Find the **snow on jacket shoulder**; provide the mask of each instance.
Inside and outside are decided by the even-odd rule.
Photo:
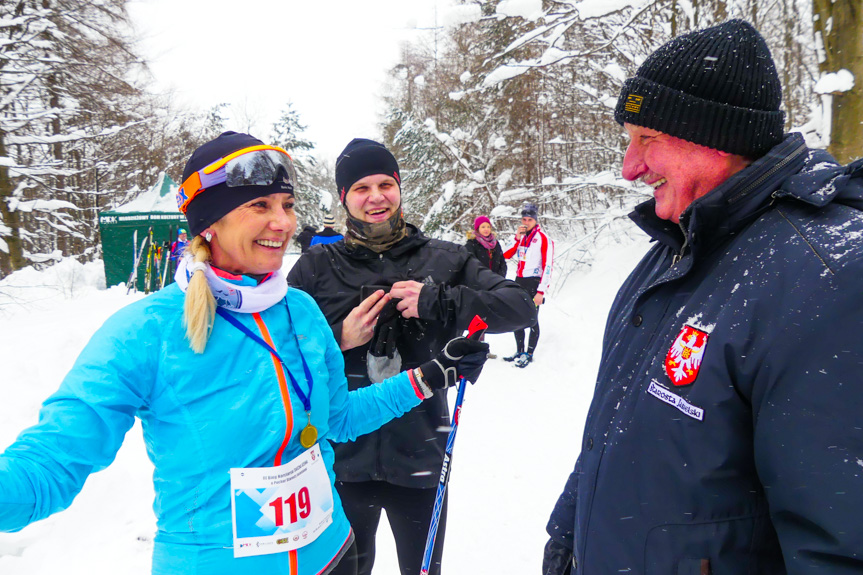
[[[183,294],[175,284],[118,311],[93,336],[56,393],[44,402],[38,424],[24,431],[0,458],[0,530],[13,531],[69,506],[89,474],[109,466],[136,416],[141,419],[148,454],[154,465],[155,509],[158,529],[154,547],[153,572],[226,574],[262,569],[272,572],[319,574],[349,542],[350,530],[335,489],[333,523],[312,543],[295,552],[233,559],[229,472],[230,468],[269,467],[290,461],[304,451],[297,437],[308,420],[304,407],[290,384],[281,387],[271,355],[261,346],[218,315],[204,354],[195,354],[188,348],[182,323]],[[315,301],[299,290],[288,290],[285,300],[259,314],[263,329],[249,313],[232,315],[261,338],[265,328],[291,373],[304,374],[296,341],[313,375],[311,420],[320,433],[319,444],[333,483],[333,451],[327,438],[349,441],[418,405],[421,399],[404,373],[360,393],[347,393],[342,355]],[[303,376],[299,385],[308,391]]]
[[[364,285],[391,285],[397,281],[412,280],[424,283],[419,300],[419,318],[405,321],[405,330],[397,343],[403,369],[416,367],[438,353],[450,339],[463,333],[476,313],[487,322],[491,333],[502,333],[532,325],[536,320],[536,306],[518,285],[494,273],[469,254],[463,246],[428,238],[408,223],[410,235],[380,255],[364,248],[350,249],[343,243],[319,246],[300,257],[288,275],[288,283],[312,295],[321,308],[337,338],[341,336],[343,319],[360,303],[360,288]],[[385,481],[406,487],[431,488],[437,485],[446,442],[449,414],[445,392],[439,392],[403,417],[351,443],[337,445],[336,475],[343,481]],[[367,344],[344,352],[349,389],[360,389],[370,385],[366,364]]]
[[[509,259],[517,256],[518,260],[516,277],[540,277],[537,293],[546,294],[550,286],[553,266],[554,252],[554,244],[541,229],[538,224],[520,240],[513,236],[510,246],[503,251],[504,258]]]
[[[639,206],[631,217],[658,241],[623,284],[609,314],[596,388],[584,431],[581,454],[548,524],[548,531],[555,540],[574,548],[578,573],[702,573],[705,564],[712,573],[830,574],[859,573],[863,570],[861,459],[863,436],[860,423],[863,308],[863,170],[860,163],[842,169],[823,152],[809,152],[799,135],[791,135],[771,152],[696,201],[681,217],[681,227],[655,217],[653,200]]]

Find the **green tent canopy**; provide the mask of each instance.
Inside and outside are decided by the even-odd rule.
[[[132,277],[135,258],[139,257],[135,287],[138,291],[151,292],[161,288],[163,276],[165,285],[172,283],[177,260],[170,260],[170,246],[177,238],[178,228],[188,230],[185,216],[178,211],[175,198],[177,185],[167,174],[161,173],[154,186],[131,201],[110,211],[100,212],[99,219],[107,287],[126,282]],[[148,283],[148,267],[150,271]]]

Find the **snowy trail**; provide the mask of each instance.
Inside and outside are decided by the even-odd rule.
[[[646,242],[625,242],[602,251],[590,273],[572,274],[561,293],[554,293],[540,313],[542,334],[535,363],[522,370],[498,359],[489,361],[478,384],[468,389],[454,454],[443,572],[453,575],[489,572],[492,564],[500,574],[539,573],[545,536],[545,523],[577,456],[583,423],[591,399],[606,314],[618,286],[646,248]],[[136,423],[109,469],[92,475],[70,508],[14,534],[0,534],[0,573],[7,575],[117,575],[148,575],[155,522],[152,512],[151,466],[144,450],[140,426]],[[0,442],[0,451],[25,427],[34,423],[40,403],[55,390],[90,336],[109,315],[138,296],[125,296],[125,289],[85,289],[68,300],[68,290],[16,289],[17,304],[7,306],[1,295],[10,293],[6,283],[0,283]],[[398,574],[391,534],[384,518],[379,531],[375,575]],[[511,333],[486,337],[499,357],[512,353],[515,344]],[[24,282],[29,286],[55,281],[35,273]]]

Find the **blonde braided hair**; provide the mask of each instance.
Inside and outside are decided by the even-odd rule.
[[[186,336],[189,341],[190,347],[195,353],[202,354],[210,337],[215,319],[216,303],[211,291],[204,271],[199,269],[195,271],[189,281],[185,298],[183,323],[186,329]],[[193,256],[195,263],[205,263],[211,261],[211,253],[208,242],[202,236],[195,236],[186,250]]]

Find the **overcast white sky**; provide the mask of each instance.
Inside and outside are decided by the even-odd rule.
[[[130,3],[130,13],[143,42],[140,52],[149,60],[158,90],[174,89],[178,101],[207,109],[224,101],[261,119],[256,137],[268,140],[271,125],[290,101],[308,128],[304,136],[317,144],[318,157],[331,163],[352,137],[376,137],[387,70],[397,63],[402,42],[432,33],[416,29],[435,26],[435,3],[441,22],[450,0],[175,0],[137,0]]]

